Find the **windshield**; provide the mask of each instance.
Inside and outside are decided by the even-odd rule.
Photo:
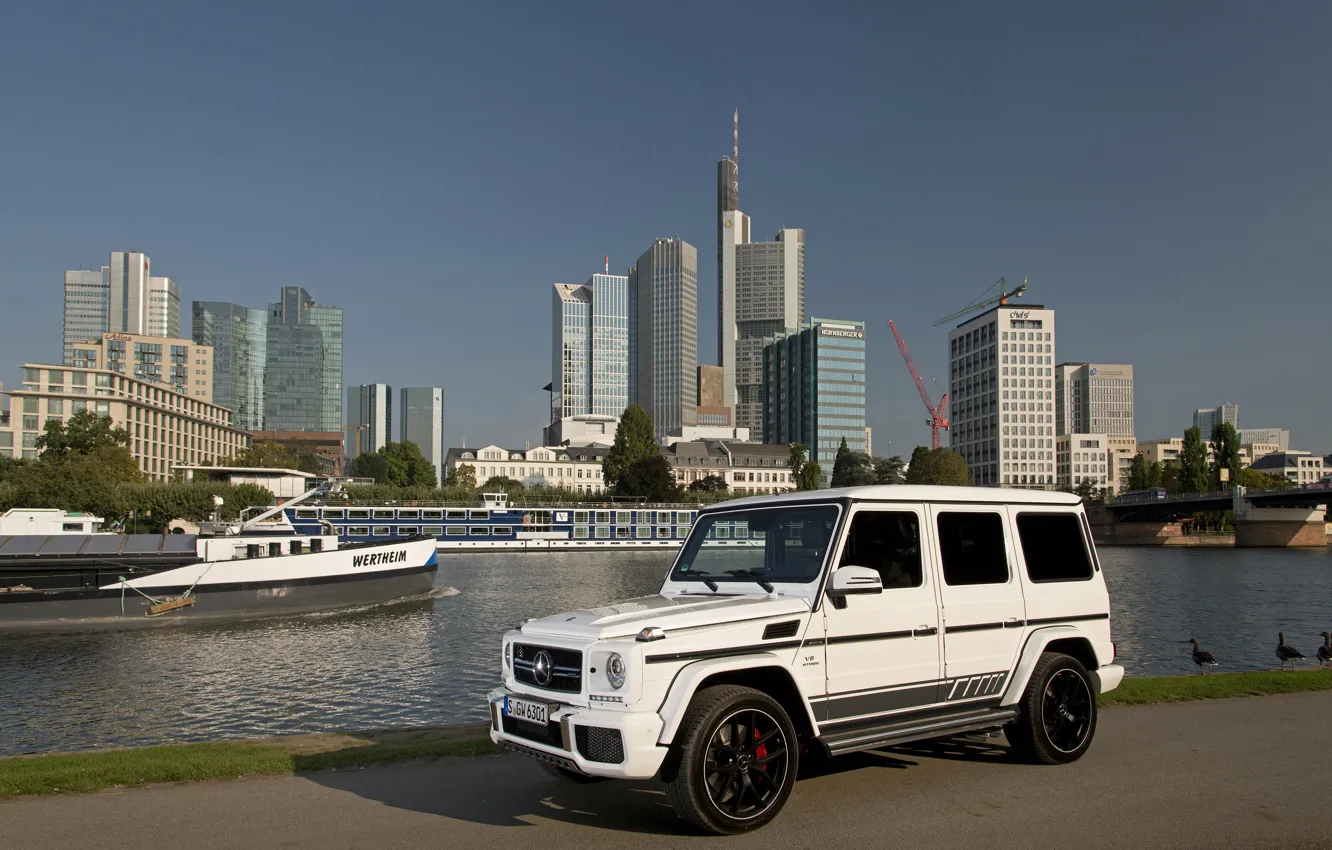
[[[818,505],[768,508],[702,515],[694,527],[670,576],[673,581],[717,582],[722,581],[811,582],[819,576],[828,549],[834,540],[833,531],[839,512],[835,505]]]

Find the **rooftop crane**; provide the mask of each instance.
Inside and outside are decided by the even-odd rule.
[[[941,439],[940,430],[949,428],[949,421],[946,415],[947,404],[949,396],[948,392],[944,392],[938,404],[933,404],[915,366],[906,344],[898,332],[892,320],[888,320],[888,325],[894,334],[900,351],[930,416],[926,423],[932,427],[932,448],[937,449],[941,447]]]
[[[996,304],[1006,304],[1008,298],[1020,297],[1028,288],[1026,280],[1019,286],[1011,292],[1005,289],[1006,279],[1001,277],[997,283],[1001,294],[997,297],[974,302],[961,310],[937,320],[932,325],[936,327],[953,320]],[[993,290],[993,286],[985,291]]]

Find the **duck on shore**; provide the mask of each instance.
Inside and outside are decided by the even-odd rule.
[[[1204,674],[1210,673],[1218,663],[1211,652],[1201,649],[1198,638],[1191,638],[1187,643],[1191,643],[1193,647],[1191,655],[1193,662],[1198,666],[1200,671]]]
[[[1332,664],[1332,632],[1324,631],[1319,634],[1325,639],[1323,645],[1319,646],[1316,653],[1320,667],[1328,664]]]
[[[1287,644],[1283,633],[1279,633],[1279,642],[1275,651],[1276,655],[1281,662],[1281,669],[1285,671],[1287,662],[1291,665],[1291,669],[1294,669],[1296,662],[1305,658],[1298,650]]]

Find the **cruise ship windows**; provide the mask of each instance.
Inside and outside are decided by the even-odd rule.
[[[403,520],[415,520],[420,518],[420,511],[417,509],[400,509],[398,512],[398,519]]]
[[[373,526],[372,536],[390,536],[391,532],[389,526]]]
[[[307,509],[298,508],[295,512],[296,519],[318,519],[319,512],[318,509]]]
[[[425,526],[421,528],[421,533],[428,536],[437,537],[441,536],[444,532],[442,526]]]
[[[490,512],[487,510],[470,510],[468,513],[468,518],[472,520],[487,521],[490,516]]]
[[[369,527],[365,526],[352,526],[345,529],[346,535],[350,537],[361,537],[369,535]]]
[[[366,520],[370,519],[370,511],[367,509],[348,509],[348,519],[353,520]]]
[[[416,536],[421,532],[418,526],[397,526],[397,536]]]
[[[585,539],[589,537],[589,528],[585,525],[577,525],[573,530],[573,537],[576,539]]]
[[[445,536],[465,536],[467,532],[466,526],[449,526],[445,528]]]
[[[430,520],[443,520],[443,511],[438,509],[426,509],[421,511],[421,519],[429,521]]]
[[[485,526],[472,526],[468,528],[468,536],[489,536],[489,529]]]
[[[322,519],[336,519],[341,520],[345,518],[346,514],[346,509],[342,508],[324,508],[320,510]]]
[[[372,512],[372,518],[377,520],[382,519],[394,519],[394,510],[390,509],[374,509]]]
[[[512,527],[506,526],[496,526],[491,528],[492,535],[499,536],[510,536],[514,533]]]
[[[668,526],[659,526],[656,530],[656,534],[657,538],[671,538],[671,528]]]
[[[635,530],[635,536],[638,538],[651,538],[652,529],[647,526],[638,526]]]
[[[606,525],[597,525],[595,533],[596,538],[603,539],[610,537],[610,527]]]
[[[467,510],[448,510],[446,513],[446,519],[451,521],[466,520],[467,518]]]

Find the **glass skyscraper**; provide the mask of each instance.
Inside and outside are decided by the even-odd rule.
[[[596,273],[585,285],[554,284],[552,321],[552,422],[564,418],[591,414],[618,418],[628,404],[628,277]]]
[[[66,270],[64,277],[62,365],[72,366],[74,346],[94,340],[101,340],[103,334],[109,330],[109,307],[110,273],[109,266],[103,266],[98,270]]]
[[[628,386],[630,402],[640,404],[652,417],[657,438],[697,423],[697,248],[677,237],[657,239],[630,269],[628,288],[629,306]]]
[[[268,313],[264,403],[265,428],[270,430],[338,432],[342,427],[342,378],[343,318],[341,308],[318,305],[302,287],[283,287],[280,301],[269,305]]]
[[[801,443],[807,446],[810,459],[819,462],[824,486],[830,480],[837,451],[843,439],[852,452],[866,452],[865,401],[865,331],[863,322],[813,318],[808,326],[791,335],[770,337],[763,351],[763,442],[773,444]]]
[[[446,449],[443,439],[443,389],[438,387],[408,387],[401,389],[400,403],[398,416],[401,423],[401,440],[415,443],[435,469],[437,481],[442,487]]]
[[[267,348],[267,315],[265,310],[223,302],[196,302],[192,306],[192,335],[196,344],[213,346],[213,402],[234,412],[233,422],[237,427],[252,431],[265,430],[264,409],[264,391]]]

